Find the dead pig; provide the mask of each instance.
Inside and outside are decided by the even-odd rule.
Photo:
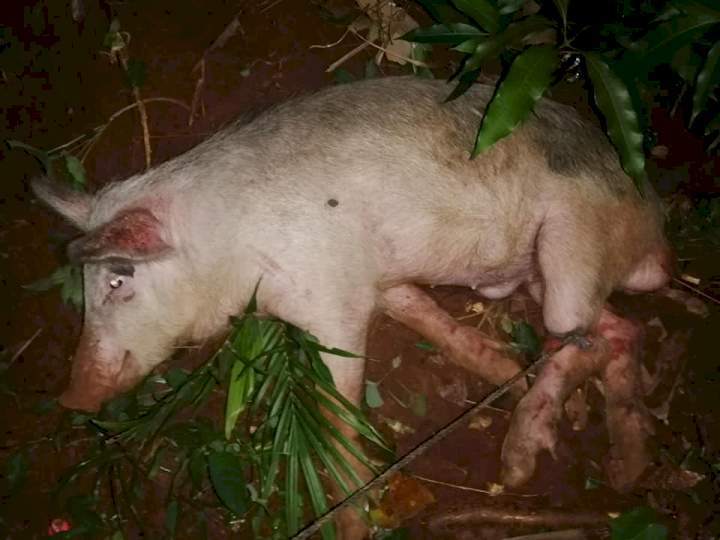
[[[559,335],[593,330],[612,289],[653,290],[668,281],[667,247],[655,198],[642,198],[618,164],[615,153],[599,130],[583,122],[572,109],[544,99],[527,124],[474,160],[469,160],[475,129],[493,89],[478,85],[456,101],[442,104],[450,89],[445,83],[411,78],[386,78],[339,86],[279,106],[248,124],[233,124],[187,153],[125,181],[111,184],[92,197],[44,183],[34,184],[37,195],[85,232],[69,246],[69,256],[85,265],[85,321],[68,388],[60,398],[65,406],[92,410],[118,392],[132,386],[168,356],[176,343],[203,339],[227,329],[228,317],[242,311],[259,279],[258,308],[314,333],[324,344],[363,354],[369,320],[378,309],[432,336],[454,331],[445,348],[462,353],[466,344],[483,350],[483,341],[471,336],[455,337],[454,325],[415,284],[452,284],[472,287],[485,296],[501,297],[528,282],[542,304],[547,330]],[[339,390],[356,404],[360,401],[364,364],[325,356]],[[518,368],[495,351],[473,368],[493,372],[493,360],[506,361],[499,373],[484,374],[499,383]]]

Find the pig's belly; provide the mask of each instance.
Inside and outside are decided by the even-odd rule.
[[[511,294],[521,285],[536,279],[537,273],[531,256],[524,256],[506,264],[490,267],[484,267],[480,264],[476,267],[461,265],[450,265],[442,272],[431,275],[421,276],[416,282],[432,286],[443,285],[450,285],[468,287],[473,289],[480,295],[489,299],[497,299],[506,297]]]

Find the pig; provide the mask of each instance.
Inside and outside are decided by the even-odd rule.
[[[650,291],[665,285],[669,276],[669,256],[658,200],[646,186],[642,195],[620,166],[614,150],[598,128],[582,120],[574,110],[546,99],[539,101],[530,120],[473,160],[469,158],[476,131],[493,88],[477,84],[457,100],[443,103],[451,88],[443,82],[410,77],[391,77],[338,86],[276,106],[248,123],[236,122],[184,154],[121,182],[111,183],[94,195],[67,190],[43,180],[33,184],[38,197],[83,231],[68,247],[69,258],[84,267],[85,308],[83,329],[73,362],[69,386],[59,398],[63,406],[91,411],[116,394],[131,387],[169,356],[175,345],[211,337],[228,329],[229,317],[242,311],[258,283],[258,311],[287,321],[314,334],[323,344],[364,355],[368,324],[381,311],[443,342],[449,351],[497,383],[518,370],[518,365],[457,325],[418,285],[451,285],[471,287],[488,298],[501,298],[526,284],[542,304],[544,325],[555,336],[594,332],[612,290]],[[339,391],[353,403],[360,404],[365,362],[323,355]],[[362,538],[363,526],[350,520],[341,527],[344,538]]]

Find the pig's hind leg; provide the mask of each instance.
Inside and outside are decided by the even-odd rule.
[[[482,336],[475,328],[460,324],[438,305],[430,296],[417,286],[411,285],[400,285],[384,290],[380,298],[380,306],[388,315],[426,338],[446,354],[448,358],[462,367],[479,375],[485,380],[496,385],[500,385],[519,372],[522,367],[505,353],[506,347],[502,344]],[[527,389],[525,381],[519,381],[510,391],[518,400]]]
[[[561,417],[564,403],[575,389],[591,376],[596,375],[602,379],[606,403],[606,420],[611,445],[607,463],[607,474],[612,487],[621,491],[630,488],[649,464],[650,458],[646,445],[647,438],[652,432],[651,420],[640,398],[642,393],[638,352],[639,330],[634,324],[603,309],[595,332],[590,338],[590,346],[584,349],[574,344],[567,345],[550,357],[542,368],[532,387],[516,408],[502,449],[503,483],[514,488],[524,483],[534,474],[537,456],[544,448],[554,456],[557,442],[557,423]]]

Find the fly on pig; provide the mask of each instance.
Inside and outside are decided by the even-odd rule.
[[[503,449],[504,483],[518,486],[533,475],[537,454],[544,449],[554,452],[557,421],[568,393],[589,376],[600,375],[606,387],[608,427],[612,444],[609,477],[620,490],[632,485],[650,459],[644,443],[652,429],[641,401],[636,350],[637,329],[604,307],[612,290],[650,291],[665,285],[669,276],[669,256],[657,199],[651,193],[642,198],[601,131],[582,120],[572,109],[545,99],[537,104],[533,118],[475,159],[469,160],[476,127],[493,89],[478,85],[453,102],[443,103],[449,88],[442,82],[403,77],[370,80],[331,88],[278,106],[247,124],[233,124],[183,155],[89,196],[38,181],[34,186],[37,195],[84,232],[68,246],[70,259],[84,265],[85,320],[68,387],[59,400],[67,407],[94,411],[111,396],[131,387],[168,356],[177,343],[199,341],[227,330],[229,317],[244,310],[259,279],[258,311],[284,320],[315,335],[322,344],[364,355],[369,322],[382,311],[425,336],[455,361],[498,385],[519,371],[519,365],[473,329],[459,325],[422,290],[421,285],[464,285],[489,298],[502,298],[524,285],[542,306],[545,328],[555,336],[588,335],[592,346],[583,351],[570,344],[549,359],[535,383],[518,404]],[[365,361],[341,359],[322,353],[338,391],[355,406],[361,402]],[[342,538],[364,538],[367,526],[351,511],[338,519]],[[340,421],[336,428],[352,439],[358,435]],[[526,386],[518,384],[514,393],[520,398]],[[362,480],[370,474],[356,462]]]

